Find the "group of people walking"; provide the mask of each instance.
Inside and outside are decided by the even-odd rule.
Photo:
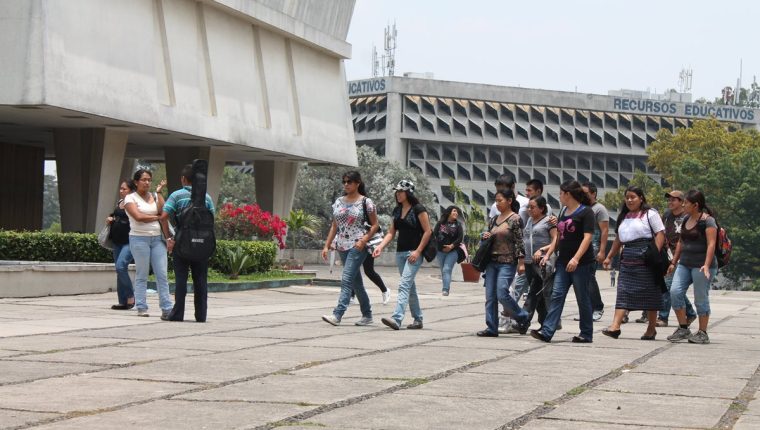
[[[481,235],[482,245],[487,243],[489,261],[484,270],[486,328],[475,333],[480,337],[497,337],[501,333],[527,333],[535,314],[541,328],[529,331],[532,337],[548,343],[562,327],[561,317],[569,290],[573,287],[578,307],[579,334],[571,338],[574,343],[593,343],[593,323],[602,319],[604,307],[596,278],[598,264],[610,270],[614,260],[619,259],[619,272],[614,316],[610,325],[601,332],[617,340],[630,311],[644,311],[648,323],[641,340],[655,340],[658,327],[667,327],[671,305],[679,324],[668,340],[708,344],[709,300],[710,283],[717,274],[716,245],[717,225],[701,191],[692,190],[685,194],[676,190],[667,193],[668,209],[662,216],[648,205],[643,191],[635,186],[628,187],[617,219],[615,239],[608,253],[609,215],[607,209],[597,201],[595,184],[567,181],[560,185],[560,209],[556,217],[542,195],[544,185],[535,179],[527,182],[526,197],[516,194],[514,179],[508,174],[496,179],[495,203],[490,212],[487,229]],[[449,206],[432,229],[427,209],[416,199],[414,184],[408,180],[401,180],[394,189],[396,204],[389,229],[381,241],[372,240],[379,228],[375,203],[368,197],[359,172],[351,171],[343,175],[344,194],[333,203],[333,221],[321,256],[326,259],[331,245],[336,247],[344,264],[340,296],[332,314],[322,316],[323,321],[339,326],[353,293],[358,299],[362,316],[355,325],[373,324],[372,307],[359,270],[366,258],[378,258],[398,232],[396,260],[400,276],[396,308],[392,315],[381,319],[382,323],[394,330],[400,330],[408,304],[413,320],[408,329],[423,329],[423,317],[414,277],[422,263],[422,254],[431,238],[435,239],[444,297],[450,294],[452,268],[463,259],[464,229],[461,208]],[[665,274],[651,259],[665,249],[671,263]],[[694,284],[696,313],[686,297],[686,289]],[[693,334],[688,326],[698,317],[699,329]],[[505,320],[510,320],[506,327],[500,327],[499,304]],[[526,298],[522,307],[517,303],[524,291]]]

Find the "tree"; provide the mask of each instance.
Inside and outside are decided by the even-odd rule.
[[[218,206],[222,206],[225,203],[231,203],[235,205],[247,204],[251,204],[256,201],[255,188],[255,180],[253,175],[229,166],[224,168],[218,200]]]
[[[42,229],[49,229],[55,222],[59,224],[58,228],[60,231],[60,206],[59,201],[58,186],[56,177],[52,175],[44,175],[43,196],[43,212]]]
[[[285,220],[288,228],[287,233],[291,240],[291,260],[295,258],[295,249],[297,245],[297,238],[301,232],[310,236],[314,236],[319,230],[322,223],[321,219],[315,215],[306,213],[302,208],[297,210],[291,210],[288,218]]]
[[[620,186],[615,192],[607,192],[600,201],[604,206],[610,210],[619,210],[622,206],[624,202],[624,197],[625,191],[629,186],[633,185],[642,189],[649,205],[657,209],[662,212],[666,207],[666,202],[664,196],[665,192],[662,186],[655,180],[640,170],[636,170],[632,178],[626,186]]]

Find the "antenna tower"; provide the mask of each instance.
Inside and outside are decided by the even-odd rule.
[[[383,76],[394,76],[395,70],[395,54],[397,43],[396,41],[397,37],[396,23],[395,25],[395,21],[392,27],[390,25],[386,26],[384,34],[384,45],[385,55],[382,56],[383,70]]]
[[[680,71],[679,76],[679,85],[678,83],[680,93],[689,93],[692,88],[692,74],[693,72],[690,66],[689,68],[684,68]]]

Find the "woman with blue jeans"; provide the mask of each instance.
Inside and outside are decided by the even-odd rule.
[[[519,204],[512,189],[498,190],[495,196],[495,204],[499,214],[490,219],[489,230],[482,235],[483,240],[491,238],[490,259],[485,271],[485,319],[487,328],[476,333],[480,337],[498,337],[499,311],[498,306],[500,302],[511,318],[517,321],[520,334],[525,334],[530,326],[530,321],[528,313],[520,307],[509,293],[509,287],[517,273],[521,274],[525,273],[523,231],[520,218],[518,214]]]
[[[462,242],[464,234],[464,230],[461,223],[458,219],[460,211],[456,206],[449,206],[442,214],[440,220],[433,230],[437,240],[437,251],[436,258],[440,267],[443,286],[442,287],[442,296],[449,296],[453,268],[456,263],[459,255],[457,250]]]
[[[373,323],[370,300],[364,287],[360,270],[364,261],[368,257],[367,243],[379,228],[375,205],[371,199],[367,198],[364,184],[359,173],[355,171],[349,171],[343,175],[342,180],[344,195],[336,200],[333,205],[333,220],[322,253],[322,259],[327,260],[330,244],[334,243],[343,264],[341,283],[341,290],[337,304],[331,315],[322,315],[323,321],[335,326],[339,325],[351,299],[352,292],[354,291],[359,302],[362,318],[354,324],[360,326],[365,326]],[[365,205],[370,228],[366,229],[365,210]]]
[[[134,175],[135,192],[125,197],[125,209],[130,221],[130,231],[129,238],[130,250],[134,259],[136,268],[135,289],[135,299],[139,317],[149,317],[147,299],[147,280],[151,266],[155,275],[162,316],[168,316],[173,306],[169,291],[167,275],[167,248],[162,235],[162,230],[168,236],[168,221],[159,222],[164,200],[159,193],[150,193],[152,178],[151,172],[141,168]]]
[[[682,225],[680,238],[671,264],[667,273],[674,273],[670,292],[672,305],[680,327],[667,339],[673,342],[688,339],[689,343],[709,344],[710,340],[707,334],[710,312],[709,298],[710,282],[717,276],[718,267],[715,255],[718,231],[716,222],[712,215],[712,211],[706,206],[705,197],[701,191],[691,190],[685,195],[684,206],[687,216]],[[700,329],[693,335],[688,327],[684,296],[688,288],[693,282],[694,288],[694,295]]]
[[[382,323],[394,330],[400,329],[408,303],[414,321],[406,329],[423,329],[423,317],[419,303],[415,282],[416,274],[423,261],[422,253],[432,233],[426,208],[422,205],[414,195],[415,186],[410,180],[401,180],[394,189],[397,205],[393,212],[393,221],[388,232],[373,253],[373,257],[378,257],[387,244],[392,241],[397,231],[399,232],[397,244],[396,262],[401,276],[397,296],[397,306],[391,318],[381,318]]]
[[[120,199],[113,213],[106,219],[106,223],[110,225],[109,236],[113,244],[113,255],[117,276],[117,288],[118,304],[110,307],[114,310],[128,310],[134,307],[135,302],[133,285],[127,268],[133,259],[129,245],[129,238],[130,226],[129,219],[124,207],[124,200],[126,196],[136,190],[132,181],[128,179],[121,180],[119,189]]]
[[[546,343],[551,341],[561,317],[567,295],[572,284],[578,305],[580,321],[580,334],[572,338],[573,343],[591,343],[593,339],[592,305],[587,287],[595,260],[591,242],[595,227],[595,217],[590,205],[590,199],[577,181],[567,181],[560,185],[560,202],[564,207],[559,216],[557,226],[558,233],[554,248],[558,249],[554,284],[548,313],[540,330],[531,330],[531,336]]]

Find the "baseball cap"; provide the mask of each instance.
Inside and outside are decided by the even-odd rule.
[[[668,193],[665,194],[666,199],[667,198],[669,197],[676,198],[683,201],[684,199],[684,193],[678,190],[673,190]]]

